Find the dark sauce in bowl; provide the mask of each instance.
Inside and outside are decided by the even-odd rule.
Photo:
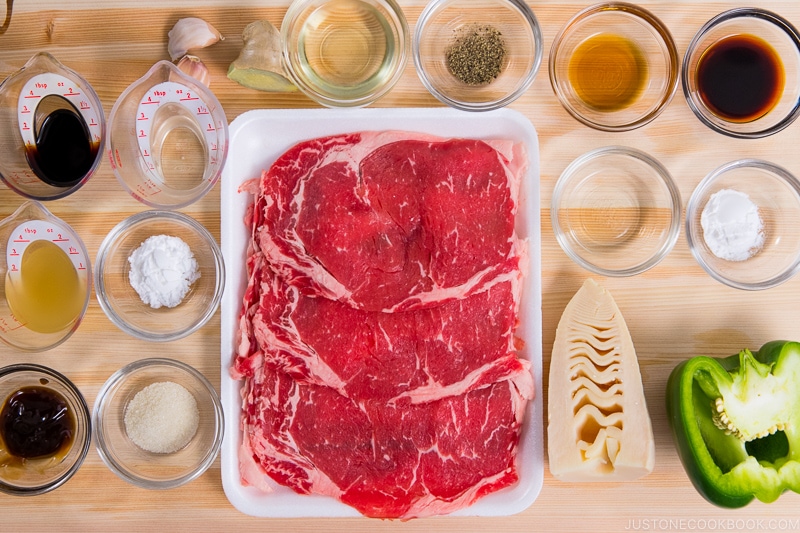
[[[44,182],[54,186],[63,187],[73,186],[81,181],[91,169],[97,156],[99,147],[92,139],[88,127],[79,113],[71,109],[61,108],[47,114],[38,130],[35,145],[26,147],[26,157],[34,173]]]
[[[710,111],[719,117],[730,122],[743,123],[754,121],[769,113],[781,99],[785,82],[785,77],[783,65],[777,53],[771,45],[762,39],[753,35],[741,34],[724,38],[711,45],[704,53],[698,62],[696,77],[699,95]]]
[[[11,456],[22,459],[29,459],[45,457],[62,457],[69,451],[76,431],[76,421],[67,401],[58,393],[46,387],[31,386],[18,389],[6,399],[0,411],[0,436],[6,452]]]

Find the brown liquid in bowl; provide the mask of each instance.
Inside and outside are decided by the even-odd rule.
[[[712,113],[731,122],[744,123],[759,119],[773,109],[780,100],[785,82],[785,76],[782,63],[777,53],[771,45],[762,39],[753,35],[742,34],[728,37],[714,43],[704,52],[697,65],[696,80],[700,97]]]
[[[568,79],[578,97],[588,106],[599,111],[610,112],[621,110],[633,104],[640,96],[648,80],[648,66],[642,50],[632,41],[623,36],[607,33],[590,36],[575,49],[568,65]]]
[[[48,388],[33,386],[19,389],[7,398],[0,412],[0,442],[5,450],[10,456],[22,459],[45,457],[63,457],[70,449],[76,429],[76,422],[67,402],[60,394]]]

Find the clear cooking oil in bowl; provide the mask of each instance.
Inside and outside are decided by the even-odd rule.
[[[405,60],[405,41],[407,29],[402,13],[392,2],[380,0],[313,0],[305,3],[294,13],[287,14],[287,18],[293,18],[285,38],[287,42],[286,57],[288,67],[298,86],[308,94],[326,105],[365,105],[387,90],[396,80]]]
[[[299,43],[300,59],[304,75],[312,79],[312,83],[334,94],[340,94],[368,92],[386,82],[391,73],[387,60],[393,55],[394,41],[390,39],[391,29],[382,13],[369,4],[353,0],[335,0],[325,4],[308,17],[301,30]]]

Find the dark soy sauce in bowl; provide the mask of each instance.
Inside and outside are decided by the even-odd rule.
[[[36,140],[35,145],[26,145],[26,158],[35,175],[44,182],[57,187],[70,187],[80,182],[92,168],[99,151],[99,145],[93,141],[88,127],[82,115],[66,100],[57,96],[47,96],[37,107],[35,124]]]
[[[699,60],[697,68],[697,84],[700,97],[711,112],[723,119],[731,122],[742,123],[754,121],[767,114],[779,102],[784,89],[785,77],[783,65],[777,53],[772,46],[760,38],[753,35],[739,34],[724,38],[710,46]]]
[[[49,456],[61,458],[66,455],[72,444],[76,426],[76,422],[67,402],[59,393],[44,387],[24,387],[7,398],[0,412],[0,437],[6,452],[13,457],[28,459]]]

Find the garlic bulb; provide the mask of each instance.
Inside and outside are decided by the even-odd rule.
[[[168,45],[168,49],[171,59],[174,61],[183,56],[190,50],[209,46],[217,42],[223,38],[220,33],[213,26],[202,19],[194,17],[189,17],[178,20],[168,34],[169,41]]]
[[[194,78],[207,87],[210,85],[210,74],[208,69],[201,59],[193,55],[186,55],[177,63],[177,67],[183,72]]]

